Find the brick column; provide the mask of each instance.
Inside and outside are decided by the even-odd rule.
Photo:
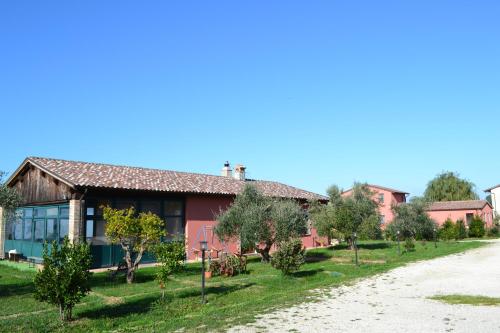
[[[4,218],[3,209],[4,208],[0,207],[0,258],[4,260],[4,256],[5,252],[4,248],[6,233],[6,222]]]
[[[82,236],[83,227],[82,214],[81,210],[84,205],[84,201],[80,200],[70,200],[69,211],[69,228],[68,237],[71,242],[76,242],[80,240]]]

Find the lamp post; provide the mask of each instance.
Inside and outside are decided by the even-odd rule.
[[[434,243],[436,249],[437,247],[437,229],[435,228],[433,229],[434,233]]]
[[[400,244],[400,232],[398,229],[397,233],[397,237],[398,249],[398,255],[401,255]]]
[[[355,262],[356,266],[359,266],[358,258],[357,243],[357,235],[356,231],[353,235],[353,242],[355,253]]]
[[[208,247],[207,241],[200,241],[200,248],[202,252],[202,287],[201,291],[202,297],[202,304],[204,304],[206,303],[205,296],[205,252],[207,251]]]

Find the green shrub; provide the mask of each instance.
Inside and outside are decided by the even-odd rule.
[[[34,278],[34,298],[39,301],[44,302],[58,306],[61,320],[71,320],[73,307],[90,291],[90,278],[91,274],[89,270],[91,266],[92,258],[90,252],[90,247],[86,242],[71,244],[66,236],[63,243],[59,245],[54,241],[51,245],[50,251],[47,243],[44,244],[43,251],[43,269],[37,272]]]
[[[209,269],[212,273],[217,272],[221,275],[225,276],[230,277],[235,275],[246,271],[246,256],[237,256],[233,254],[223,254],[216,265],[216,260],[211,262]]]
[[[411,252],[415,251],[415,244],[413,239],[409,237],[408,236],[405,240],[404,247],[406,252]]]
[[[478,215],[474,216],[469,226],[469,237],[475,237],[482,238],[485,234],[485,224],[484,222]]]
[[[287,241],[282,242],[278,245],[278,249],[273,255],[271,261],[271,265],[275,268],[281,270],[284,275],[289,275],[293,272],[297,271],[300,267],[305,261],[305,250],[302,246],[302,241],[298,238],[294,238]]]
[[[153,251],[158,263],[160,263],[156,277],[161,289],[164,290],[166,284],[168,279],[171,274],[178,271],[182,269],[184,265],[185,255],[185,246],[183,241],[172,241],[174,242],[162,243],[158,244],[154,246]],[[164,298],[164,293],[162,293],[162,298]]]
[[[458,230],[456,226],[451,219],[448,218],[444,223],[439,230],[439,238],[447,241],[451,240],[459,238],[458,237]]]
[[[457,239],[463,239],[467,238],[467,229],[466,229],[464,221],[462,219],[458,219],[456,222],[457,235]]]
[[[212,276],[217,276],[221,274],[221,265],[219,260],[212,260],[210,263],[209,268],[209,272],[213,273],[212,274]]]
[[[493,225],[492,227],[487,229],[487,236],[490,237],[498,237],[500,233],[500,229],[498,225]]]

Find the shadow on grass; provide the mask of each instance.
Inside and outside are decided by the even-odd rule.
[[[109,305],[91,309],[83,311],[78,314],[78,317],[83,318],[95,319],[106,318],[114,318],[123,317],[127,316],[132,313],[137,314],[149,312],[151,305],[159,298],[155,296],[151,296],[136,300],[114,305]]]
[[[375,243],[364,243],[358,244],[358,249],[372,250],[381,249],[386,249],[391,247],[391,243],[382,242],[380,242]],[[339,244],[334,247],[334,250],[351,250],[350,246],[347,244]]]
[[[0,285],[0,297],[4,297],[19,296],[31,293],[34,291],[34,286],[33,284],[30,280],[29,282],[18,283],[14,284],[10,284]]]
[[[322,268],[317,268],[319,269],[308,270],[295,272],[290,275],[297,278],[301,278],[313,276],[319,273],[324,271],[324,269]]]
[[[327,253],[317,252],[313,252],[309,253],[306,253],[306,255],[305,259],[306,263],[313,263],[327,260],[331,258],[331,255],[325,254]]]
[[[231,293],[236,291],[246,289],[256,284],[254,283],[247,283],[243,284],[227,285],[213,286],[207,287],[205,290],[206,295],[212,294],[218,296],[220,296]],[[200,288],[183,291],[177,294],[177,298],[201,297],[201,285]]]

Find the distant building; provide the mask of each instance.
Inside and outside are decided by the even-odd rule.
[[[493,207],[485,200],[469,200],[465,201],[453,201],[435,202],[430,205],[427,210],[429,215],[438,225],[442,225],[448,218],[455,222],[459,219],[463,220],[467,225],[471,222],[473,217],[476,215],[480,217],[485,221],[487,226],[491,227],[493,220]]]
[[[373,199],[379,204],[380,222],[383,228],[384,227],[392,222],[394,218],[394,214],[391,206],[406,202],[406,199],[409,194],[408,192],[403,191],[385,187],[376,185],[368,184],[367,186],[373,193]],[[341,196],[348,196],[352,194],[352,189],[343,192]]]
[[[494,211],[494,214],[495,216],[500,215],[500,184],[493,187],[489,188],[485,190],[486,193],[490,193],[491,197],[492,206]]]

